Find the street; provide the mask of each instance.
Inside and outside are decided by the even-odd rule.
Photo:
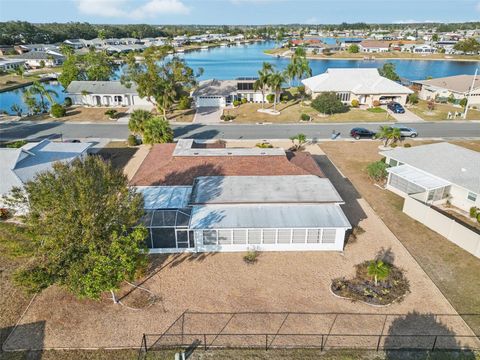
[[[216,138],[231,139],[284,139],[299,133],[303,133],[310,139],[329,139],[333,131],[340,132],[342,138],[349,137],[350,129],[354,127],[363,127],[374,130],[383,124],[377,123],[320,124],[250,125],[239,125],[229,124],[211,125],[195,124],[172,125],[176,138],[187,138],[210,139]],[[5,141],[23,139],[36,140],[46,138],[95,138],[126,139],[129,133],[127,124],[86,124],[55,122],[20,122],[15,122],[0,123],[0,140]],[[418,132],[420,138],[480,138],[480,122],[426,122],[425,123],[405,124],[405,126],[414,127]]]

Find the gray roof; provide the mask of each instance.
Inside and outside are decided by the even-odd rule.
[[[237,91],[237,85],[238,81],[234,80],[224,80],[211,79],[205,80],[200,82],[198,86],[192,94],[193,97],[204,96],[226,96]]]
[[[52,58],[55,59],[63,59],[66,57],[65,56],[55,53],[43,51],[29,51],[29,52],[21,54],[22,55],[17,55],[14,57],[19,59],[34,60],[47,60]]]
[[[134,189],[143,195],[144,201],[144,208],[148,210],[159,209],[176,209],[188,207],[188,204],[192,190],[192,186],[138,186]]]
[[[473,82],[474,75],[457,75],[453,76],[431,79],[427,80],[420,80],[412,81],[415,83],[432,86],[460,93],[465,93],[469,92]],[[474,84],[473,89],[480,88],[480,77],[477,77]]]
[[[194,206],[192,212],[189,229],[227,229],[252,228],[350,228],[351,226],[339,205],[335,204],[299,205],[273,205],[246,205],[242,206],[220,205]]]
[[[320,178],[314,175],[292,175],[290,176],[216,176],[198,177],[195,181],[191,199],[191,204],[240,204],[255,203],[259,204],[274,203],[339,203],[343,202],[341,197],[328,179],[324,178]]]
[[[72,81],[68,87],[67,86],[66,92],[70,94],[81,94],[84,90],[90,94],[120,94],[118,95],[127,94],[137,94],[136,88],[136,84],[132,84],[129,88],[124,85],[119,81]]]
[[[69,163],[82,154],[93,144],[89,143],[70,143],[52,142],[48,140],[44,140],[36,143],[29,143],[19,149],[0,149],[0,194],[4,194],[10,191],[13,186],[21,186],[22,184],[34,179],[40,173],[46,171],[51,170],[53,164],[59,161]]]
[[[480,153],[472,150],[448,143],[443,142],[433,144],[416,146],[409,148],[396,148],[392,150],[381,152],[382,155],[393,158],[398,161],[424,171],[475,193],[480,194]]]

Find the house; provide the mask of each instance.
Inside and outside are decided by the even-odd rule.
[[[433,144],[416,146],[409,148],[397,148],[379,153],[386,157],[386,163],[390,166],[387,170],[388,172],[387,189],[403,197],[413,196],[418,200],[428,204],[436,204],[448,201],[455,207],[468,212],[471,207],[475,206],[480,208],[480,153],[452,144],[443,142]]]
[[[65,60],[65,56],[59,53],[51,51],[30,51],[16,56],[13,58],[24,60],[26,65],[31,68],[51,67],[56,66],[62,65]]]
[[[29,143],[17,149],[11,148],[0,148],[0,206],[2,196],[8,194],[14,186],[22,188],[25,183],[32,180],[40,173],[51,170],[54,163],[57,162],[69,163],[76,159],[86,157],[87,151],[92,145],[91,143],[80,143],[54,142],[47,140]]]
[[[446,99],[452,97],[458,102],[465,98],[469,98],[469,106],[476,106],[480,105],[480,76],[477,76],[474,83],[474,75],[456,75],[452,76],[425,80],[418,80],[412,81],[414,87],[418,90],[419,98],[423,100],[433,100],[437,98],[444,98]]]
[[[64,44],[74,49],[80,49],[84,47],[85,47],[85,43],[80,39],[68,39],[64,41]]]
[[[19,45],[15,45],[14,47],[15,51],[19,54],[23,54],[27,52],[34,51],[57,51],[58,49],[59,48],[55,45],[47,44],[23,44]]]
[[[302,80],[306,90],[307,94],[311,94],[313,99],[323,92],[335,92],[340,100],[346,104],[350,104],[352,100],[357,99],[361,105],[372,106],[375,100],[381,103],[387,103],[391,101],[395,101],[403,105],[405,104],[408,94],[414,93],[410,89],[384,77],[380,76],[377,69],[367,68],[343,68],[336,69],[328,68],[325,73]]]
[[[119,81],[72,81],[66,89],[67,96],[72,100],[72,104],[76,105],[99,106],[131,106],[135,105],[150,106],[151,104],[146,99],[139,96],[136,90],[136,85],[132,84],[128,87],[124,85]]]
[[[16,53],[13,46],[9,45],[0,45],[0,56],[11,55]]]
[[[360,52],[371,53],[375,53],[388,52],[390,49],[390,43],[389,41],[377,40],[363,40],[358,44],[359,46]]]
[[[25,61],[20,59],[12,59],[0,58],[0,71],[4,72],[13,71],[21,66],[25,66]]]
[[[224,107],[233,104],[234,101],[238,100],[245,99],[249,102],[260,103],[266,101],[266,97],[269,92],[265,90],[264,99],[260,90],[254,90],[254,84],[257,78],[249,77],[241,77],[234,80],[223,80],[211,79],[200,82],[197,88],[193,91],[191,95],[195,101],[196,107]]]
[[[147,245],[152,253],[232,251],[245,251],[251,249],[263,251],[311,251],[320,250],[343,251],[345,233],[351,226],[341,208],[343,201],[329,179],[325,178],[314,159],[307,153],[288,153],[279,148],[266,149],[254,148],[226,148],[223,144],[184,139],[175,144],[155,144],[130,182],[138,192],[143,194],[146,214],[142,221],[149,231]]]

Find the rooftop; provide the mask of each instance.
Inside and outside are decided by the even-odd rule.
[[[119,81],[72,81],[68,87],[67,86],[66,92],[72,94],[80,94],[85,91],[92,94],[135,94],[137,93],[135,84],[132,84],[130,88],[129,88],[124,85]]]
[[[445,89],[461,93],[465,93],[469,92],[472,85],[474,79],[474,75],[455,75],[457,76],[452,76],[432,79],[428,80],[417,80],[413,83],[418,83],[423,85],[427,85]],[[480,77],[477,77],[474,84],[473,89],[480,88]]]
[[[393,167],[387,169],[388,172],[394,174],[427,190],[431,190],[448,186],[451,184],[444,180],[437,177],[431,175],[423,171],[414,168],[408,165],[402,165]]]
[[[200,81],[198,87],[193,91],[192,96],[196,97],[197,96],[226,96],[232,93],[237,91],[237,86],[238,80],[224,80],[210,79],[208,80]]]
[[[143,195],[144,203],[144,209],[148,210],[161,209],[173,209],[184,208],[188,206],[189,201],[192,190],[192,186],[139,186],[134,188],[137,192]]]
[[[278,156],[285,156],[285,151],[280,148],[238,148],[214,147],[200,147],[197,142],[192,139],[179,139],[173,152],[173,156],[196,156],[194,157],[203,156]]]
[[[480,153],[472,150],[448,143],[443,142],[439,143],[416,146],[409,148],[396,148],[390,151],[380,152],[384,156],[390,157],[398,161],[424,171],[453,184],[455,184],[475,193],[480,194]]]

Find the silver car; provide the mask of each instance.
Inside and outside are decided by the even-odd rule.
[[[418,133],[416,129],[407,127],[395,126],[393,127],[396,128],[400,129],[401,136],[404,137],[409,137],[414,138],[418,136]]]

